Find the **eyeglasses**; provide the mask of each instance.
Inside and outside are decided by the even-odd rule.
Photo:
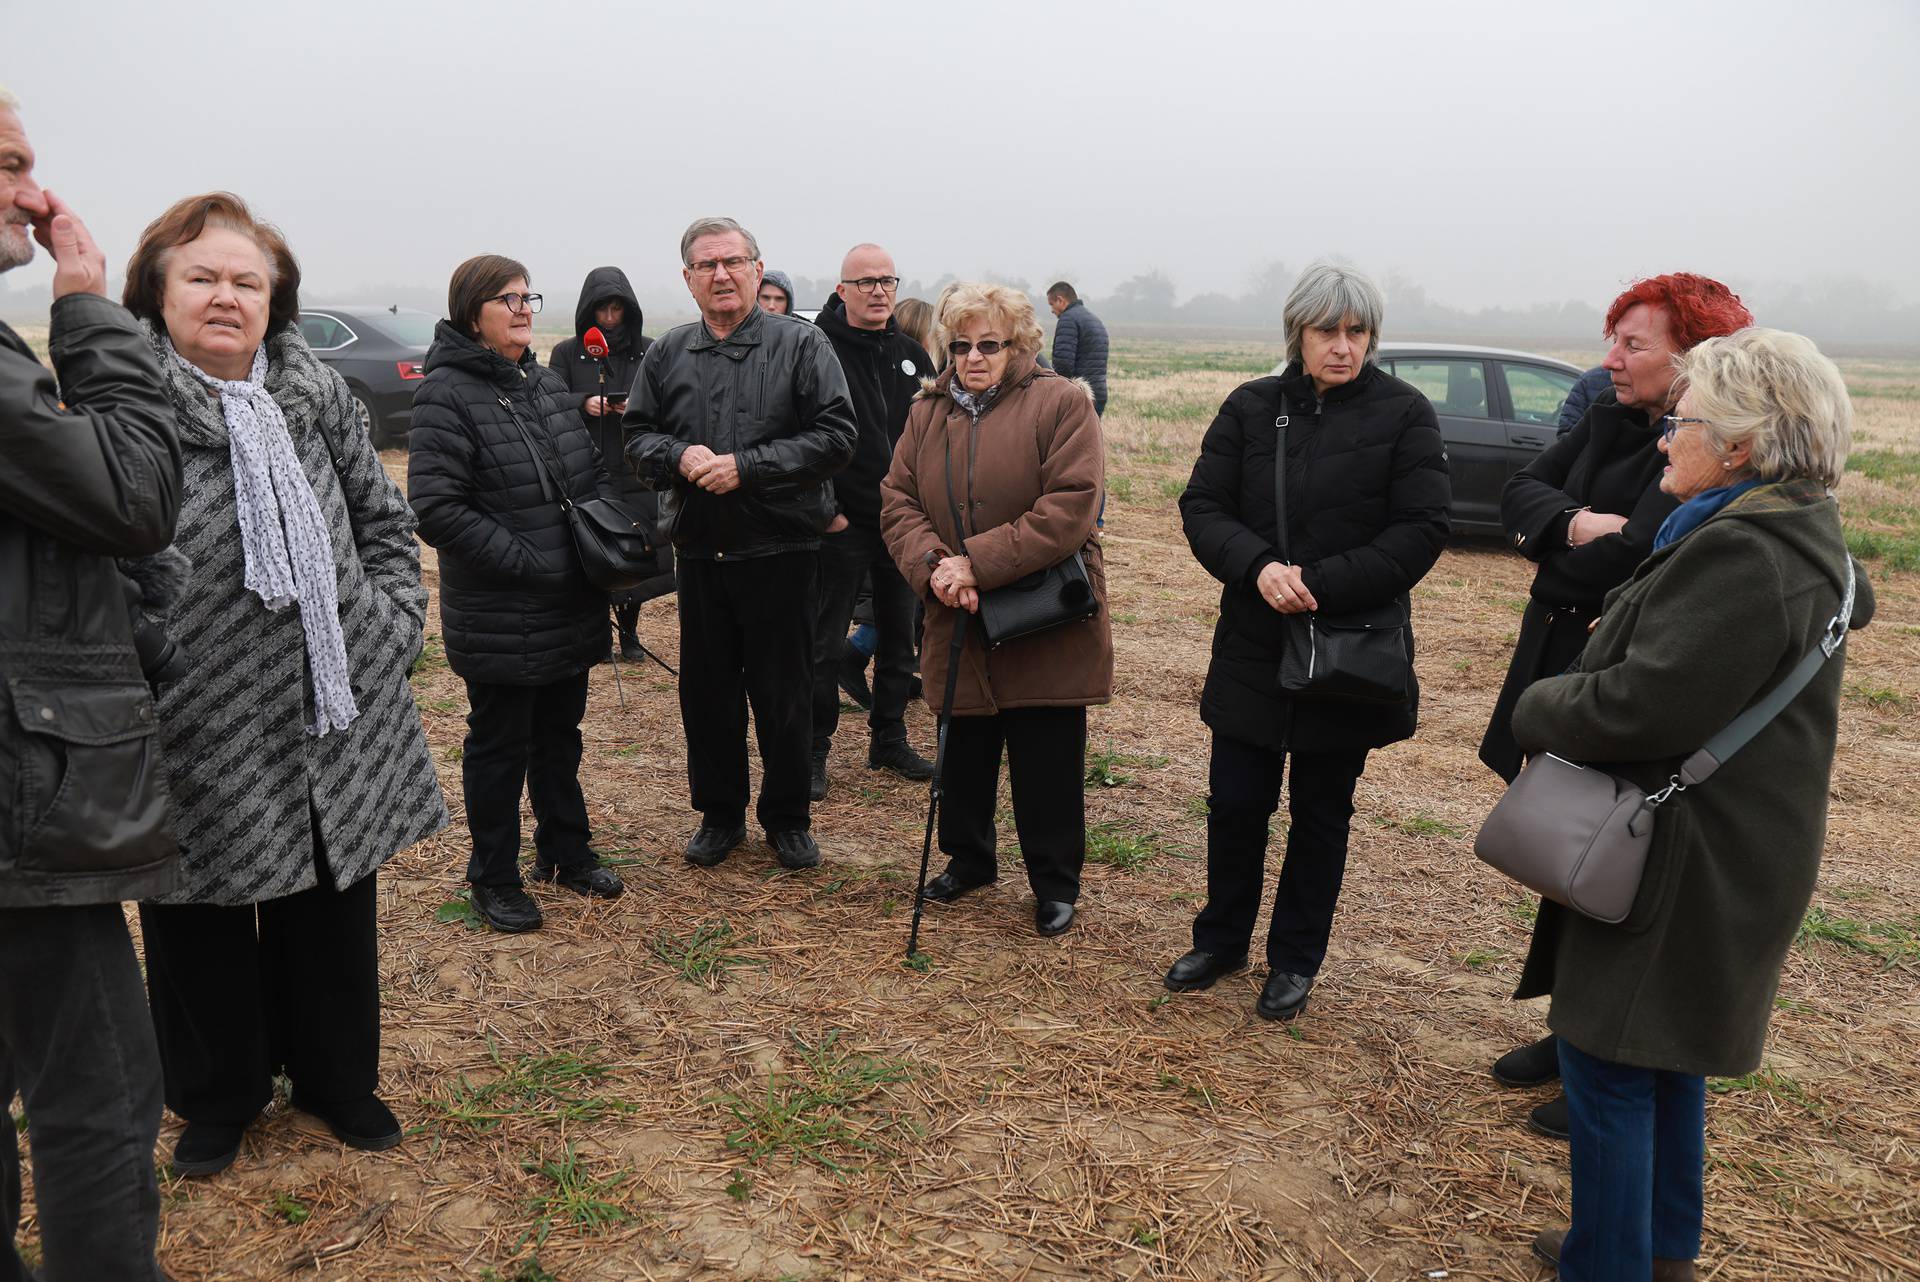
[[[844,285],[852,285],[862,293],[871,294],[878,292],[891,293],[895,292],[899,284],[899,278],[895,276],[880,276],[854,279],[844,279],[839,282]]]
[[[1659,421],[1662,442],[1670,444],[1678,432],[1684,428],[1699,425],[1709,425],[1709,421],[1699,418],[1668,415],[1662,417]]]
[[[947,346],[948,353],[956,358],[965,356],[970,352],[977,352],[984,356],[991,356],[1011,347],[1011,343],[989,339],[975,343],[965,340],[952,340]]]
[[[699,260],[689,263],[688,268],[695,276],[712,277],[718,269],[724,267],[730,276],[739,274],[756,260],[746,256],[735,256],[727,258]]]
[[[537,314],[542,310],[543,296],[537,293],[521,294],[514,291],[482,300],[486,302],[498,301],[504,303],[513,314]]]

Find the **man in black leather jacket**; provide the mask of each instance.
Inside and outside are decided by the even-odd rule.
[[[0,645],[0,1108],[19,1090],[27,1112],[44,1276],[155,1280],[159,1201],[153,1158],[161,1110],[161,1072],[138,967],[119,901],[161,894],[173,886],[177,859],[155,761],[153,701],[134,648],[127,593],[113,558],[155,554],[171,542],[181,491],[179,448],[150,347],[128,312],[105,299],[105,260],[78,218],[32,179],[33,156],[12,99],[0,89],[0,272],[32,257],[28,228],[55,256],[50,348],[58,383],[12,330],[0,324]],[[0,1138],[0,1281],[29,1277],[13,1243],[22,1194],[16,1140]]]
[[[811,737],[812,639],[817,597],[817,553],[823,533],[846,526],[836,511],[831,479],[854,455],[856,429],[845,377],[827,337],[802,319],[766,314],[756,303],[763,267],[754,237],[730,218],[698,219],[682,237],[683,274],[703,319],[671,330],[649,347],[623,417],[627,456],[641,483],[661,492],[659,524],[678,552],[681,642],[679,687],[692,800],[703,821],[684,852],[695,865],[714,866],[744,839],[749,783],[745,730],[750,702],[764,771],[756,814],[780,863],[790,869],[818,866],[821,854],[810,833],[808,761]]]

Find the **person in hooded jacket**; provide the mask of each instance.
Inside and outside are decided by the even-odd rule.
[[[578,776],[589,671],[606,649],[605,595],[588,581],[557,495],[617,497],[567,385],[532,355],[532,317],[541,306],[522,264],[501,255],[480,255],[459,265],[449,285],[448,319],[439,322],[415,399],[410,442],[408,490],[422,539],[439,550],[442,628],[450,667],[466,681],[471,709],[461,765],[473,849],[467,872],[474,910],[494,929],[509,933],[539,929],[542,911],[524,892],[520,868],[520,796],[524,785],[535,815],[535,875],[589,897],[616,898],[624,885],[590,847],[590,824]]]
[[[1450,491],[1445,452],[1433,407],[1416,389],[1381,370],[1375,361],[1384,302],[1376,285],[1358,273],[1322,262],[1302,273],[1283,309],[1289,364],[1281,375],[1253,380],[1232,392],[1207,432],[1179,508],[1194,557],[1224,584],[1200,714],[1213,733],[1209,780],[1208,901],[1193,925],[1193,950],[1176,960],[1164,979],[1170,991],[1199,990],[1244,967],[1259,906],[1271,818],[1278,805],[1284,767],[1291,821],[1265,950],[1270,970],[1255,1010],[1263,1019],[1291,1019],[1303,1008],[1325,955],[1344,873],[1355,789],[1370,750],[1412,737],[1417,719],[1418,687],[1399,705],[1291,697],[1277,688],[1288,613],[1342,613],[1404,600],[1437,560],[1450,529]],[[1286,530],[1278,528],[1275,453],[1281,416],[1291,421],[1286,440]]]
[[[909,744],[904,720],[914,663],[914,594],[894,565],[880,532],[881,486],[922,379],[937,373],[928,352],[898,329],[892,313],[898,279],[891,256],[879,245],[863,244],[849,250],[843,261],[840,283],[815,322],[831,343],[846,377],[858,430],[855,455],[833,484],[839,517],[823,535],[819,556],[819,600],[815,634],[810,791],[814,801],[826,796],[828,754],[837,724],[848,633],[863,579],[870,583],[876,661],[869,718],[868,768],[890,770],[909,780],[930,779],[934,767]]]
[[[592,269],[581,288],[575,315],[575,337],[558,343],[549,356],[549,367],[568,384],[617,494],[644,517],[650,531],[657,516],[657,496],[638,481],[625,461],[620,419],[643,356],[652,340],[642,334],[643,311],[623,271],[611,266]],[[674,591],[671,547],[663,543],[654,548],[654,572],[636,588],[611,594],[620,657],[635,663],[647,657],[636,633],[640,609],[644,602]],[[608,344],[604,357],[588,355],[585,334],[596,326]]]
[[[794,308],[794,288],[790,276],[783,271],[768,269],[764,274],[757,298],[761,309],[771,314],[792,315]]]

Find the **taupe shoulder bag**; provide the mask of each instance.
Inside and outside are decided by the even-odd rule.
[[[1487,817],[1475,839],[1475,854],[1483,861],[1549,899],[1599,921],[1614,925],[1627,917],[1637,896],[1651,843],[1657,809],[1675,795],[1703,782],[1780,713],[1807,685],[1844,642],[1853,610],[1855,580],[1852,558],[1847,558],[1847,583],[1839,612],[1827,623],[1819,640],[1786,678],[1684,761],[1665,786],[1649,796],[1634,784],[1592,765],[1581,765],[1544,752],[1531,758]]]

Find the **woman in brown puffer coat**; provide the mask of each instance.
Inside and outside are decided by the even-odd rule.
[[[929,705],[942,712],[957,609],[977,613],[980,595],[1081,553],[1098,607],[1091,617],[1022,637],[988,652],[979,626],[967,625],[946,748],[939,840],[950,866],[926,886],[927,899],[946,902],[997,879],[994,813],[1002,746],[1008,759],[1015,822],[1036,903],[1035,926],[1043,936],[1063,933],[1073,920],[1084,856],[1084,767],[1087,705],[1107,703],[1112,693],[1113,657],[1102,555],[1095,529],[1105,486],[1101,428],[1086,387],[1036,365],[1042,334],[1025,295],[1000,286],[968,285],[954,291],[942,314],[950,364],[916,399],[883,486],[882,533],[895,562],[926,605],[922,668]]]

